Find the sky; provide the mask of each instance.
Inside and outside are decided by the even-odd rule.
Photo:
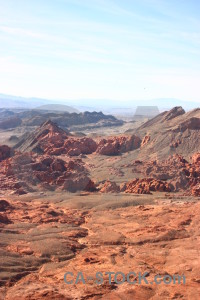
[[[145,100],[157,98],[175,98],[200,103],[200,0],[70,0],[0,0],[0,93],[26,97],[36,97],[52,99],[91,99],[91,103],[97,99],[111,99],[119,103],[127,103],[133,100]]]

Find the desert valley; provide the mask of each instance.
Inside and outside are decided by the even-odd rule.
[[[175,107],[150,118],[125,121],[99,112],[52,112],[32,109],[26,110],[0,109],[0,118],[0,257],[1,262],[0,285],[0,300],[67,299],[112,299],[131,300],[187,299],[198,300],[200,293],[199,253],[200,243],[200,108],[185,112],[182,107]],[[99,286],[94,280],[96,272],[120,272],[127,274],[131,272],[146,272],[150,284],[130,284],[126,281],[119,284],[105,276],[103,282]],[[156,274],[165,275],[185,275],[186,284],[157,284],[151,282]],[[67,271],[73,273],[75,280],[77,272],[82,272],[85,278],[90,278],[85,282],[66,284],[64,277]]]

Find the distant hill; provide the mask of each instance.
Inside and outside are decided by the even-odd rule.
[[[57,111],[53,110],[45,110],[50,107],[45,105],[43,109],[30,109],[26,110],[20,109],[0,109],[0,128],[5,129],[27,126],[39,126],[48,120],[55,122],[59,126],[64,129],[69,129],[72,131],[80,131],[84,128],[89,127],[89,129],[93,128],[108,127],[115,126],[119,126],[123,125],[123,121],[118,119],[111,115],[106,115],[101,112],[85,112],[81,113],[73,112],[73,108],[68,106],[63,105],[49,106],[53,109],[54,107],[58,109]]]
[[[142,138],[146,137],[143,141],[143,146],[138,153],[137,159],[142,159],[147,156],[150,159],[164,159],[170,155],[177,154],[182,155],[187,158],[193,154],[199,152],[200,146],[200,108],[194,109],[186,113],[182,107],[175,107],[169,111],[163,112],[152,119],[146,122],[134,131],[131,133],[136,134]]]
[[[135,113],[135,116],[139,116],[154,117],[159,114],[159,111],[157,106],[138,106]]]
[[[70,106],[58,104],[45,104],[47,105],[43,105],[35,108],[35,109],[40,110],[50,111],[57,112],[65,112],[74,113],[78,113],[80,112],[76,109]]]

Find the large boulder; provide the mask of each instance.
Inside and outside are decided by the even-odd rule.
[[[4,212],[12,208],[12,207],[8,201],[4,200],[0,200],[0,212]]]
[[[100,192],[103,193],[116,193],[120,192],[120,187],[114,182],[112,182],[108,180],[101,186],[100,187]]]
[[[62,188],[62,190],[66,190],[73,193],[74,192],[81,191],[85,191],[89,190],[91,183],[91,182],[90,178],[86,175],[80,175],[80,176],[69,178],[64,181]]]

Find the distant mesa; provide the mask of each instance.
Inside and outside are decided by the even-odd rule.
[[[61,112],[78,113],[79,113],[79,110],[76,109],[70,106],[58,104],[46,104],[48,105],[44,105],[34,108],[37,110],[43,110],[48,111]]]
[[[138,106],[137,108],[134,116],[137,117],[146,117],[150,118],[154,117],[160,113],[158,107],[156,106]]]

